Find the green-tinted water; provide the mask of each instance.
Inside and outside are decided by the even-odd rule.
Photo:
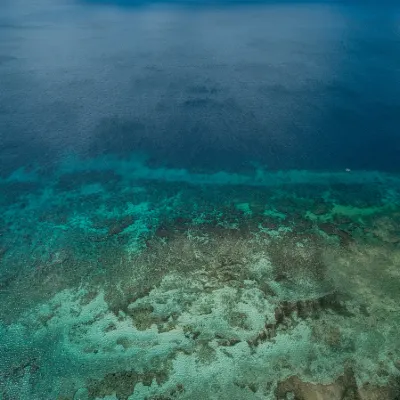
[[[75,160],[45,176],[22,170],[1,183],[0,379],[2,399],[306,399],[396,399],[400,362],[400,339],[397,332],[400,316],[400,178],[378,173],[317,173],[293,171],[273,174],[261,171],[247,176],[230,174],[198,175],[183,171],[147,168],[137,161],[102,160],[88,164]]]

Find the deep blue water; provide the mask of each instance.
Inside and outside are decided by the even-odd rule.
[[[326,2],[302,3],[225,2],[194,6],[159,2],[41,0],[2,0],[0,8],[0,173],[4,176],[19,167],[39,164],[54,165],[61,156],[71,152],[89,158],[109,153],[123,158],[133,153],[144,153],[151,164],[185,168],[198,171],[221,170],[245,170],[259,164],[274,169],[342,170],[346,168],[389,171],[400,171],[400,6]]]

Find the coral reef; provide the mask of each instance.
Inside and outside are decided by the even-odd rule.
[[[394,178],[351,174],[319,177],[308,173],[260,175],[256,184],[248,185],[249,178],[226,174],[204,176],[171,170],[155,171],[136,165],[134,174],[127,168],[97,169],[91,168],[60,169],[51,176],[35,175],[31,182],[2,181],[0,243],[0,397],[7,399],[33,400],[54,399],[111,399],[126,400],[149,399],[394,400],[399,397],[400,341],[398,336],[400,293],[400,186]]]

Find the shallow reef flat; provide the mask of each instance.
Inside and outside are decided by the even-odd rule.
[[[209,174],[146,167],[142,162],[103,160],[69,161],[50,171],[17,171],[0,181],[0,400],[92,400],[97,399],[140,400],[195,399],[338,400],[394,400],[400,397],[400,177],[370,172],[316,173],[304,171],[268,172],[257,170],[253,176],[225,173]]]

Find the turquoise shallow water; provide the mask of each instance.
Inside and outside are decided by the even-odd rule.
[[[252,175],[221,173],[201,175],[182,170],[148,168],[140,159],[120,160],[110,158],[85,161],[70,158],[50,174],[20,170],[1,182],[1,275],[0,286],[1,312],[0,376],[3,399],[317,399],[342,399],[345,392],[357,399],[395,399],[398,394],[400,343],[397,335],[399,319],[400,177],[378,172],[321,173],[308,171],[269,172],[258,170]]]
[[[0,400],[263,400],[398,400],[400,395],[400,288],[399,64],[398,6],[348,3],[238,3],[180,4],[124,1],[18,1],[0,3]]]

